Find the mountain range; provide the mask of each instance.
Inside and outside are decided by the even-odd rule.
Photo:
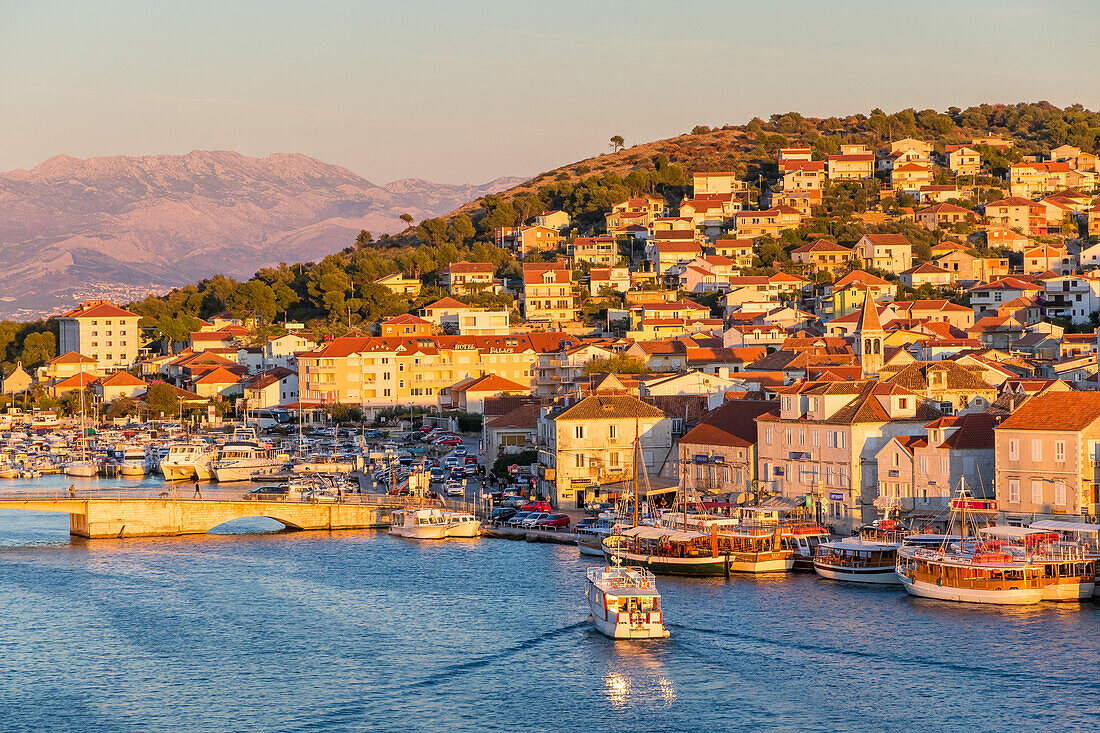
[[[407,213],[415,220],[442,215],[473,199],[513,187],[524,178],[502,178],[480,185],[441,184],[418,179],[403,179],[379,186],[342,167],[297,154],[275,154],[260,159],[226,151],[194,151],[185,155],[117,156],[82,159],[58,155],[31,169],[0,174],[0,316],[23,318],[54,312],[86,297],[111,297],[123,301],[190,283],[218,273],[245,278],[264,266],[313,260],[349,246],[362,228],[377,236],[407,228],[400,216]]]

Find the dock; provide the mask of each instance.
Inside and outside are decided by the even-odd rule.
[[[548,543],[568,545],[576,545],[576,535],[572,532],[562,531],[531,530],[497,527],[483,527],[482,536],[488,537],[539,543]]]

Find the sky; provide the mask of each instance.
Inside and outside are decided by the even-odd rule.
[[[138,0],[0,0],[0,171],[31,167],[54,155],[179,154],[196,149],[223,149],[258,156],[279,152],[299,152],[346,167],[378,184],[407,176],[451,183],[479,183],[504,175],[528,176],[606,151],[611,135],[622,135],[630,145],[688,132],[695,125],[737,124],[789,110],[817,116],[960,106],[988,102],[1039,101],[1099,108],[1100,8],[1095,0],[963,0],[786,2],[562,0],[551,2],[424,1]]]

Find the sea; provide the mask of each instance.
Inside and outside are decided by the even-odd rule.
[[[982,607],[909,598],[900,588],[843,585],[805,574],[717,579],[658,578],[670,639],[612,642],[590,625],[583,590],[585,569],[596,562],[570,546],[490,539],[420,542],[392,537],[380,531],[289,532],[263,517],[235,520],[203,536],[90,541],[69,536],[67,515],[0,509],[0,731],[818,731],[1095,731],[1100,723],[1100,603],[1045,604],[1021,608]]]

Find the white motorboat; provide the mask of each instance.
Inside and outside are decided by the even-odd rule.
[[[66,475],[74,477],[94,477],[98,471],[98,467],[94,461],[86,460],[78,460],[66,464],[64,471]]]
[[[201,478],[197,474],[197,468],[200,464],[205,468],[218,452],[210,449],[204,443],[173,444],[169,449],[167,455],[159,462],[160,470],[166,481],[185,480],[195,478]],[[203,478],[210,478],[209,474]]]
[[[146,457],[145,451],[140,448],[128,446],[122,450],[119,465],[119,472],[121,476],[136,477],[145,476],[147,472]]]
[[[604,556],[603,545],[603,540],[614,532],[614,528],[620,524],[613,513],[605,512],[598,515],[592,525],[586,526],[579,526],[574,529],[578,549],[581,554],[600,556]]]
[[[897,551],[904,541],[906,529],[893,521],[885,520],[881,523],[861,527],[859,536],[817,544],[812,566],[819,576],[832,580],[848,582],[876,584],[901,584],[896,572]]]
[[[438,508],[407,508],[393,511],[391,517],[391,526],[389,533],[396,536],[418,539],[443,539],[447,537],[448,525],[448,520]]]
[[[222,450],[217,460],[211,464],[211,469],[216,479],[220,482],[242,481],[251,479],[252,475],[262,470],[277,467],[283,463],[284,459],[276,454],[275,449],[260,447],[252,444],[242,443],[232,443],[226,445]]]
[[[653,574],[641,567],[610,565],[610,566],[588,568],[585,592],[594,624],[601,633],[613,639],[632,639],[665,638],[670,635],[663,625],[663,616],[660,597]]]
[[[444,516],[447,520],[447,537],[467,538],[471,538],[479,536],[481,523],[473,514],[466,512],[443,512]]]

